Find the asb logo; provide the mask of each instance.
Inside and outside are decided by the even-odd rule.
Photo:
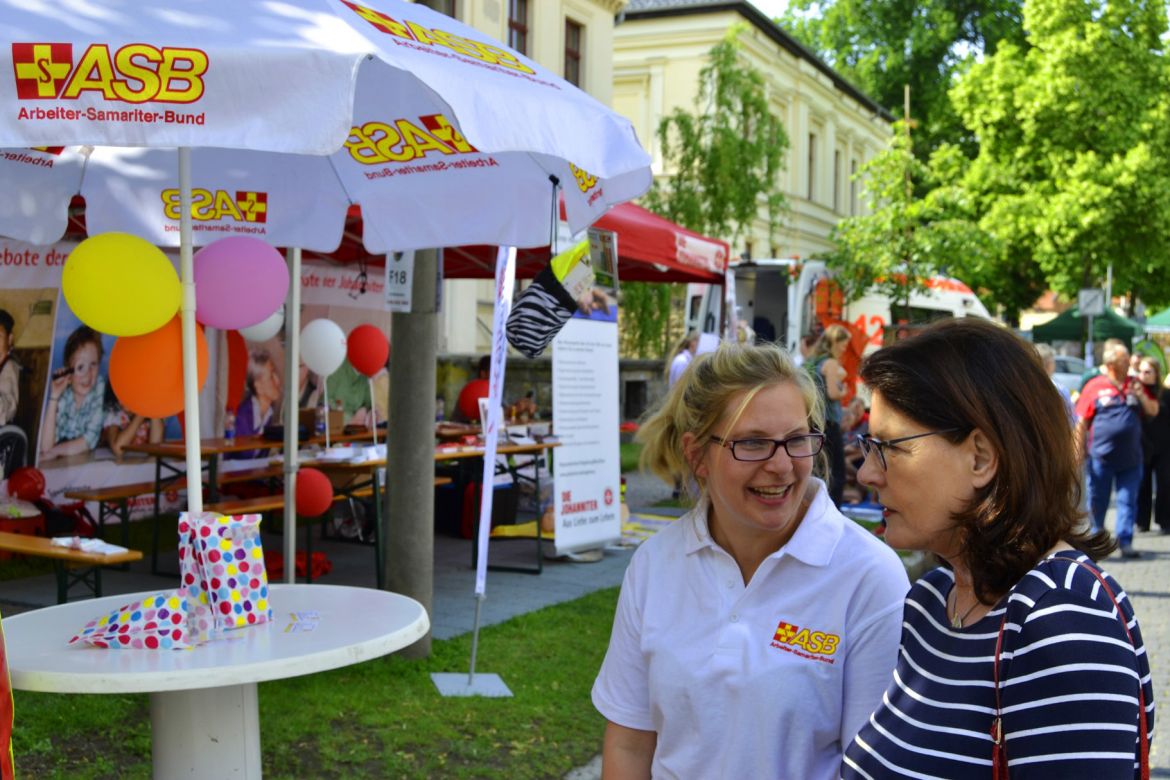
[[[11,47],[17,96],[20,100],[74,100],[89,92],[99,93],[105,100],[139,104],[151,101],[165,103],[192,103],[201,98],[204,91],[203,76],[210,66],[207,53],[197,49],[158,47],[142,43],[128,44],[112,52],[106,44],[91,44],[75,62],[72,43],[13,43]]]
[[[192,218],[199,221],[210,221],[226,219],[249,223],[266,223],[268,193],[253,191],[236,191],[232,193],[222,190],[192,189]],[[179,189],[162,190],[161,196],[164,206],[164,214],[168,219],[179,220],[181,213]]]
[[[403,118],[387,122],[368,122],[358,127],[353,127],[345,144],[354,160],[362,164],[371,165],[392,162],[406,162],[426,157],[431,151],[445,155],[479,153],[442,114],[420,116],[416,122]]]
[[[836,653],[840,640],[839,635],[802,628],[782,620],[778,624],[771,646],[792,651],[798,649],[810,654],[816,654],[830,656]]]

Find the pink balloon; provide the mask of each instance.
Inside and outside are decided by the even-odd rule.
[[[288,270],[281,254],[263,240],[246,236],[221,238],[195,253],[193,261],[196,290],[196,319],[205,325],[226,330],[245,328],[261,322],[274,313],[285,300],[289,284]]]

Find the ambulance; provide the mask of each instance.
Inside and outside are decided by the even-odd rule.
[[[734,289],[712,285],[687,285],[687,328],[702,333],[722,334],[729,331],[724,312],[732,301],[738,316],[731,324],[746,324],[757,341],[776,341],[796,353],[801,335],[821,332],[828,324],[839,322],[848,326],[854,335],[852,346],[858,358],[895,339],[900,328],[907,332],[939,319],[972,316],[991,318],[989,312],[968,285],[952,277],[936,276],[925,280],[924,290],[913,292],[907,301],[895,301],[873,289],[853,301],[844,301],[839,289],[831,281],[831,274],[823,262],[787,258],[732,261],[727,275],[734,278]]]

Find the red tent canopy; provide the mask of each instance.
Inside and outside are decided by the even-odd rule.
[[[729,245],[725,242],[695,233],[632,203],[623,203],[611,209],[593,225],[598,228],[616,232],[619,258],[618,281],[683,282],[723,284],[729,256]],[[444,248],[444,278],[490,278],[494,276],[495,246],[478,245]],[[361,244],[361,219],[359,206],[351,206],[341,246],[334,252],[323,256],[342,262],[357,262],[363,260],[373,266],[384,266],[384,256],[370,256]],[[547,263],[550,257],[549,246],[517,250],[517,278],[533,278]],[[71,232],[85,234],[83,199],[75,196],[71,209]]]
[[[722,284],[729,255],[728,243],[695,233],[632,203],[624,203],[613,208],[595,223],[593,227],[616,232],[619,259],[618,276],[620,281],[686,282]],[[444,278],[490,278],[494,276],[495,246],[478,245],[444,248]],[[354,206],[342,246],[328,257],[345,262],[353,262],[364,259],[374,265],[382,265],[382,258],[367,255],[360,241],[360,211]],[[532,278],[547,264],[550,254],[548,246],[517,250],[517,278]]]

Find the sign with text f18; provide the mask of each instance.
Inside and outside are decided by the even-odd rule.
[[[617,312],[616,233],[590,229],[590,254],[581,261],[589,264],[593,282],[577,294],[578,310],[553,341],[553,425],[561,446],[556,450],[554,475],[555,539],[557,555],[601,547],[618,540],[621,534]]]

